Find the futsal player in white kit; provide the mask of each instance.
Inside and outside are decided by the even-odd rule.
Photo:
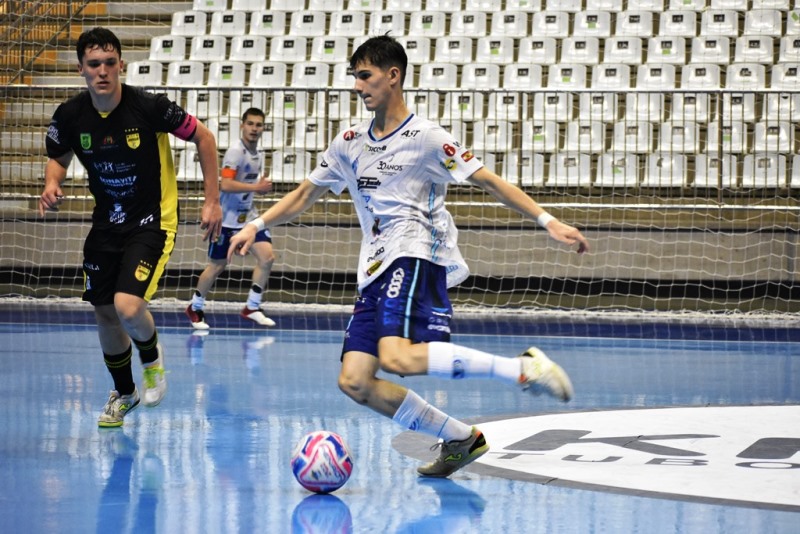
[[[262,155],[258,153],[258,145],[264,130],[265,113],[257,108],[249,108],[242,115],[239,140],[226,150],[221,168],[220,201],[223,213],[222,229],[218,239],[210,242],[208,251],[209,263],[199,277],[192,299],[185,311],[193,328],[197,330],[206,330],[210,328],[205,319],[204,309],[207,295],[218,277],[225,270],[230,237],[257,215],[252,206],[255,195],[269,193],[272,189],[272,182],[264,176]],[[241,317],[267,327],[275,326],[275,322],[265,314],[261,307],[262,297],[274,260],[271,234],[268,228],[264,228],[255,235],[255,241],[250,250],[256,261],[252,276],[252,282],[245,305],[240,313]]]
[[[376,376],[379,370],[402,376],[426,374],[450,379],[495,378],[536,394],[544,392],[566,402],[574,392],[566,372],[534,346],[515,358],[494,355],[450,343],[452,308],[446,290],[466,279],[469,271],[457,247],[457,230],[444,203],[447,184],[469,183],[482,188],[499,201],[543,226],[553,238],[568,245],[576,245],[580,254],[588,249],[588,242],[579,230],[552,217],[527,195],[492,172],[440,126],[412,114],[405,104],[402,88],[408,61],[402,45],[387,35],[367,39],[353,54],[350,61],[355,76],[354,89],[374,117],[338,134],[308,178],[275,205],[232,237],[228,256],[247,253],[258,231],[294,219],[329,190],[339,194],[347,187],[355,205],[363,235],[357,274],[359,294],[345,334],[338,385],[347,396],[410,429],[440,438],[440,455],[431,463],[417,468],[421,476],[446,477],[483,455],[490,449],[481,431],[447,415],[405,387]]]

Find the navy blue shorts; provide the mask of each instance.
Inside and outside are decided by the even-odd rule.
[[[208,256],[211,259],[217,260],[226,259],[230,243],[230,238],[234,235],[239,232],[239,228],[222,227],[219,237],[216,241],[209,244]],[[256,234],[254,243],[265,242],[272,242],[271,236],[268,229],[264,229]]]
[[[453,311],[447,292],[445,268],[425,260],[414,258],[399,258],[382,274],[365,288],[357,299],[352,316],[346,330],[342,354],[352,351],[363,352],[377,356],[379,339],[388,336],[398,336],[415,342],[450,341],[450,323]]]

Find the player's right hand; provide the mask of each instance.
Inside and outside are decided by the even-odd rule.
[[[57,187],[46,187],[40,197],[38,204],[38,211],[40,216],[44,217],[47,211],[51,211],[58,212],[58,207],[61,203],[64,197],[63,192],[60,187],[56,186]]]
[[[251,224],[246,224],[242,229],[230,238],[230,244],[227,256],[227,262],[230,263],[234,254],[238,253],[238,254],[243,256],[247,254],[251,245],[253,244],[257,232],[255,226]]]
[[[263,178],[255,184],[256,189],[254,191],[258,194],[266,194],[272,191],[273,185],[271,181],[267,178]]]

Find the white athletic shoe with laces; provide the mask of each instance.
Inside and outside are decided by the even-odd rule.
[[[98,426],[106,428],[122,427],[124,416],[138,406],[140,399],[138,389],[135,388],[132,394],[122,396],[115,390],[111,390],[109,398],[98,419]]]
[[[272,327],[276,325],[274,321],[265,315],[262,309],[258,309],[252,310],[246,307],[240,313],[241,317],[253,321],[262,326]]]
[[[567,373],[557,364],[550,359],[539,349],[535,347],[531,347],[517,357],[521,360],[521,375],[518,382],[523,391],[528,391],[535,395],[539,395],[544,392],[564,402],[568,402],[573,396],[573,387]]]
[[[166,393],[167,387],[165,375],[163,350],[160,344],[157,345],[158,355],[157,360],[145,367],[143,371],[144,389],[142,397],[142,401],[145,406],[153,407],[158,405],[162,400]]]

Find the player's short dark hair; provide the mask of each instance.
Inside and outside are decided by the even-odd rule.
[[[400,69],[401,73],[401,83],[404,82],[407,70],[408,61],[406,53],[402,44],[392,37],[388,35],[382,35],[369,38],[354,51],[350,59],[350,66],[353,70],[357,64],[367,61],[373,65],[383,70],[387,70],[392,67],[396,67]]]
[[[98,27],[85,31],[79,36],[76,47],[79,62],[81,64],[87,48],[92,48],[97,47],[104,51],[115,50],[121,58],[122,50],[121,44],[118,38],[112,31],[102,27]]]
[[[260,109],[255,107],[251,107],[244,111],[241,117],[242,122],[246,121],[247,116],[250,115],[259,116],[263,121],[265,118],[265,113]]]

